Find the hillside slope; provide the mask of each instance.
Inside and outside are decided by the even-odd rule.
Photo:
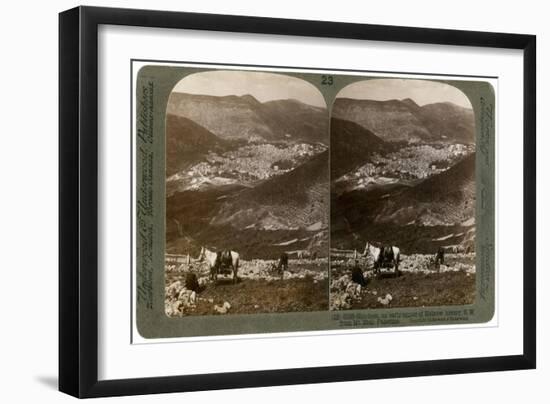
[[[334,180],[362,165],[369,161],[369,157],[374,153],[387,153],[390,149],[390,145],[385,142],[369,130],[356,123],[349,121],[336,118],[331,118],[331,179]]]
[[[366,239],[383,244],[395,244],[408,253],[417,252],[434,253],[438,246],[454,245],[475,248],[475,153],[465,158],[446,171],[433,176],[414,186],[398,185],[391,185],[370,190],[356,190],[338,195],[332,194],[331,211],[331,244],[337,248],[363,248]]]
[[[424,125],[430,132],[433,139],[447,139],[452,142],[471,143],[475,143],[475,125],[474,114],[472,109],[463,108],[448,102],[424,105],[418,110],[417,114]]]
[[[218,137],[203,127],[189,119],[179,116],[171,114],[167,114],[166,121],[166,177],[180,171],[201,160],[209,151],[221,153],[229,147],[230,143]]]
[[[348,217],[347,220],[360,227],[366,223],[381,224],[389,224],[403,226],[412,224],[426,226],[446,226],[459,224],[472,219],[475,215],[475,153],[466,157],[448,170],[429,178],[414,186],[396,186],[381,188],[375,191],[354,191],[340,198],[332,210],[336,214],[340,212]]]
[[[316,155],[306,162],[290,172],[270,179],[253,188],[247,189],[224,202],[217,214],[211,220],[211,225],[231,225],[237,228],[260,228],[269,230],[306,228],[312,230],[319,230],[328,226],[328,202],[329,194],[328,171],[328,150]]]
[[[395,197],[388,198],[376,215],[375,222],[381,222],[391,221],[402,225],[413,221],[418,224],[427,225],[452,225],[464,222],[475,217],[475,153],[466,157],[448,170],[440,174],[432,176],[414,187],[408,188],[401,192]]]

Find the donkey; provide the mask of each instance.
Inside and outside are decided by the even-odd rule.
[[[395,276],[399,276],[400,249],[395,246],[384,246],[380,248],[376,247],[368,242],[366,242],[365,249],[362,255],[366,257],[366,256],[371,255],[374,260],[374,270],[375,274],[380,273],[380,268],[389,266],[393,266]]]
[[[205,258],[209,266],[211,280],[212,278],[216,284],[218,274],[222,273],[233,272],[233,283],[237,283],[237,276],[239,261],[239,255],[237,252],[229,250],[225,250],[218,252],[214,252],[202,246],[198,259],[201,263]]]

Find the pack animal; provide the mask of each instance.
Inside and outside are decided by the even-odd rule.
[[[233,276],[233,283],[236,283],[238,279],[237,277],[239,262],[239,255],[237,252],[229,250],[225,250],[217,252],[210,250],[202,246],[198,259],[201,263],[205,259],[209,266],[211,280],[212,279],[216,284],[218,275],[232,272]]]
[[[393,267],[395,276],[399,276],[400,250],[397,246],[387,246],[377,247],[368,242],[367,241],[364,251],[362,255],[365,257],[372,256],[374,261],[374,273],[379,274],[381,268],[386,267]]]

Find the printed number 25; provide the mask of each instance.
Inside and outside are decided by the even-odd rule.
[[[333,76],[329,75],[322,75],[321,80],[322,78],[322,85],[332,85],[333,83]]]

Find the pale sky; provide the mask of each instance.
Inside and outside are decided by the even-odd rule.
[[[427,80],[407,79],[373,79],[357,82],[349,85],[344,88],[338,93],[337,97],[383,101],[394,99],[401,100],[407,98],[411,99],[421,106],[428,104],[439,102],[451,102],[457,105],[467,108],[472,108],[471,104],[465,94],[457,88],[447,84]]]
[[[307,104],[318,107],[326,108],[325,100],[319,91],[311,84],[301,79],[281,74],[245,71],[209,71],[189,75],[178,82],[174,88],[173,92],[218,96],[237,95],[239,96],[249,94],[261,102],[284,99],[295,99]]]

